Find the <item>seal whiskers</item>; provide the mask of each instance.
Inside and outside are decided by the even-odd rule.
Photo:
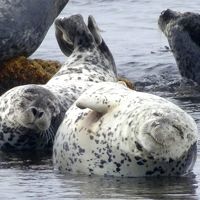
[[[74,15],[68,18],[58,19],[55,21],[56,36],[61,49],[67,56],[69,56],[67,60],[56,74],[44,85],[26,85],[13,88],[0,97],[0,149],[2,150],[13,149],[14,151],[19,150],[28,150],[51,149],[56,132],[63,119],[65,112],[72,104],[84,91],[95,83],[105,81],[117,81],[116,67],[111,53],[102,38],[97,44],[96,39],[97,35],[93,33],[96,26],[94,26],[92,33],[85,23],[81,15]],[[96,23],[92,17],[90,25]],[[101,37],[99,33],[97,37]],[[97,33],[98,29],[94,31]],[[70,46],[70,52],[68,47],[68,46]]]

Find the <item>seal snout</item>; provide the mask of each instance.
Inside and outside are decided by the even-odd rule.
[[[18,120],[20,124],[25,127],[28,128],[36,130],[43,131],[48,129],[50,125],[50,121],[52,120],[48,119],[51,117],[41,108],[39,108],[32,106],[26,110],[17,117],[17,122]]]
[[[44,114],[44,111],[42,110],[37,109],[36,107],[32,107],[31,109],[30,107],[30,110],[32,113],[34,117],[39,119],[40,117],[41,119]]]
[[[170,9],[166,9],[168,10],[163,10],[160,15],[159,20],[159,24],[162,22],[168,23],[170,20],[177,18],[180,14],[179,12],[174,11]]]

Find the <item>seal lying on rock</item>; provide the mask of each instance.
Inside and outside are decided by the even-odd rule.
[[[29,0],[3,0],[0,4],[0,50],[0,62],[7,60],[14,57],[23,56],[29,57],[39,46],[43,40],[49,28],[52,24],[55,18],[57,17],[69,0],[33,0],[35,1]]]
[[[158,22],[160,28],[167,38],[171,49],[175,58],[177,64],[181,75],[186,78],[194,81],[200,85],[200,41],[199,37],[200,33],[200,15],[196,13],[187,12],[183,13],[178,12],[168,9],[163,11],[160,16]]]
[[[116,176],[127,177],[152,176],[168,176],[181,175],[185,174],[191,170],[195,162],[196,158],[197,127],[193,119],[185,112],[177,106],[170,102],[160,97],[146,93],[138,92],[129,89],[123,85],[116,83],[103,82],[105,83],[98,83],[90,88],[80,96],[76,102],[72,105],[66,113],[65,117],[58,130],[55,138],[53,150],[53,159],[54,167],[62,172],[67,172],[79,174]]]
[[[58,72],[44,85],[26,85],[13,88],[0,97],[0,150],[27,150],[44,149],[48,147],[52,147],[53,142],[56,131],[62,120],[65,112],[70,106],[79,96],[83,92],[95,82],[108,81],[116,81],[117,77],[116,70],[111,53],[110,52],[103,39],[97,43],[96,35],[92,33],[84,23],[82,16],[76,15],[67,18],[55,20],[56,31],[62,32],[62,34],[57,35],[57,39],[64,42],[67,48],[67,42],[74,45],[70,56]],[[90,16],[89,19],[95,27],[95,20]],[[59,38],[59,36],[64,36],[63,38]]]

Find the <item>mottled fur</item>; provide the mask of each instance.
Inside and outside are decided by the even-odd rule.
[[[52,147],[52,145],[56,131],[62,120],[65,112],[70,106],[79,96],[83,92],[94,83],[104,81],[116,81],[117,78],[115,65],[114,65],[112,56],[108,57],[107,55],[110,54],[109,49],[101,48],[107,46],[103,40],[103,38],[101,43],[96,44],[95,38],[89,29],[85,24],[82,17],[79,15],[74,15],[69,18],[59,19],[56,22],[56,32],[61,33],[56,37],[60,44],[62,42],[66,43],[66,41],[59,37],[66,34],[65,39],[69,36],[68,41],[73,38],[72,42],[73,46],[66,62],[47,84],[43,85],[28,85],[16,87],[10,90],[0,97],[0,150],[27,150],[44,149],[47,147]]]
[[[177,106],[170,102],[160,97],[146,93],[138,92],[129,89],[122,84],[105,82],[96,84],[83,93],[67,112],[64,119],[57,132],[53,149],[53,161],[55,169],[65,172],[86,174],[91,175],[95,174],[99,175],[129,177],[148,176],[173,176],[185,174],[191,170],[196,160],[196,155],[197,127],[193,119],[185,112]]]

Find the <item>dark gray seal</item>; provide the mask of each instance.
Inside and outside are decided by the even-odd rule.
[[[181,75],[185,78],[192,80],[200,85],[200,27],[200,15],[196,13],[187,12],[183,13],[178,12],[168,9],[164,11],[160,15],[158,22],[160,28],[167,38],[171,49],[175,58],[178,67]]]
[[[29,57],[39,46],[43,40],[49,28],[52,24],[55,18],[57,17],[69,0],[1,0],[0,7],[0,62],[4,61],[14,57],[23,56]]]
[[[0,97],[0,149],[6,151],[26,150],[51,149],[53,144],[55,134],[63,118],[66,111],[72,104],[85,90],[96,82],[109,81],[116,81],[117,79],[116,69],[112,55],[98,32],[94,19],[90,16],[89,21],[90,25],[86,26],[81,15],[75,15],[68,18],[58,19],[55,24],[57,34],[57,38],[64,52],[68,51],[68,42],[72,45],[71,52],[66,62],[56,74],[44,85],[26,85],[13,88]],[[100,38],[97,43],[97,33]],[[67,49],[63,48],[65,44]]]

